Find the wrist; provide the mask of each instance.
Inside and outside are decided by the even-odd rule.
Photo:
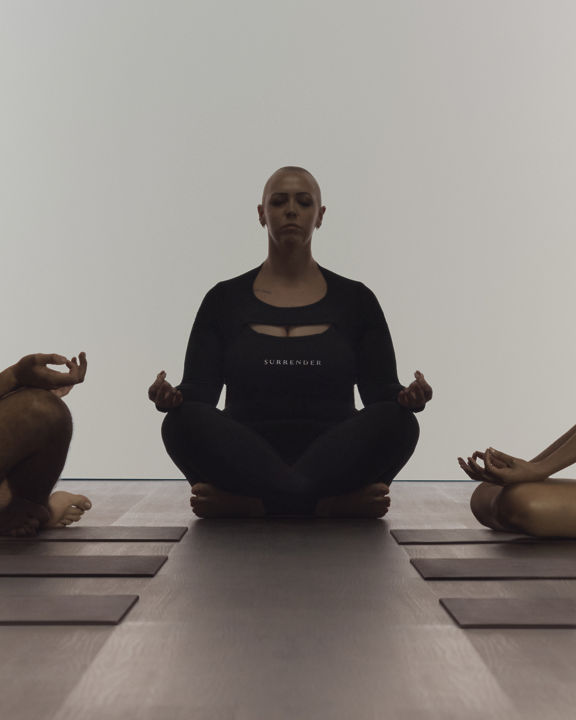
[[[543,458],[545,459],[531,461],[530,463],[539,474],[545,479],[547,478],[559,470],[560,468],[556,467],[550,462],[548,458]]]

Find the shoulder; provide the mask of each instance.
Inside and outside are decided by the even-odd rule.
[[[232,278],[223,280],[216,283],[206,294],[205,299],[215,302],[229,300],[236,298],[241,294],[245,292],[246,288],[250,288],[253,281],[259,270],[259,266]]]
[[[361,281],[345,277],[321,266],[321,269],[327,280],[332,286],[357,302],[361,303],[372,302],[377,299],[375,294]]]

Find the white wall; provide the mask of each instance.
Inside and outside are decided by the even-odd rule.
[[[158,431],[162,417],[147,400],[146,389],[161,368],[175,384],[180,380],[187,338],[199,302],[212,284],[258,265],[266,256],[266,237],[255,215],[262,185],[270,173],[283,164],[303,164],[318,177],[328,209],[323,227],[313,241],[315,257],[323,266],[366,283],[379,296],[395,342],[401,382],[408,383],[415,368],[423,371],[435,389],[435,399],[421,416],[421,444],[399,479],[464,479],[454,457],[489,445],[530,457],[576,421],[575,338],[573,326],[575,250],[576,110],[576,5],[569,0],[358,0],[347,7],[325,0],[188,2],[177,0],[0,0],[0,211],[3,367],[29,352],[88,353],[88,380],[68,397],[77,424],[65,477],[180,477],[163,450]]]

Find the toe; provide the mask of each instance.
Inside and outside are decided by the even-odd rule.
[[[83,512],[90,509],[92,505],[91,501],[85,496],[81,495],[73,495],[70,499],[70,504]]]
[[[213,489],[211,485],[206,483],[195,483],[192,487],[192,491],[195,495],[200,496],[204,496],[213,494]]]

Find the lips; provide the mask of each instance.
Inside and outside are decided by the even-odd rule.
[[[294,224],[288,224],[284,226],[282,226],[282,229],[301,229],[300,226],[298,226]]]

